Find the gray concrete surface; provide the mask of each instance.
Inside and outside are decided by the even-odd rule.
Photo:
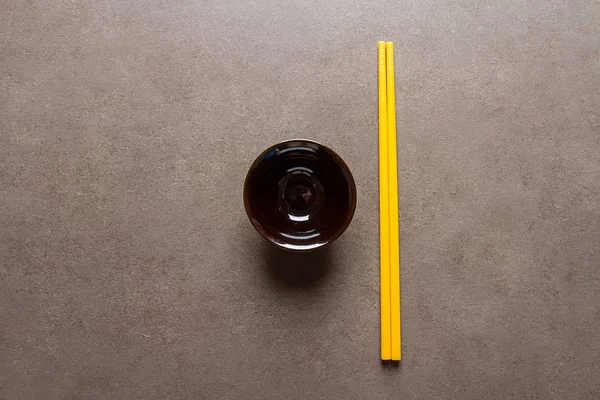
[[[2,1],[0,21],[0,399],[600,399],[600,4],[596,1],[445,1],[216,1]],[[339,151],[354,172],[359,192],[357,212],[348,232],[325,254],[291,258],[267,249],[245,218],[241,195],[244,173],[255,156],[272,142],[295,137],[318,139]],[[376,42],[384,38],[396,42],[402,259],[403,363],[396,369],[378,361],[378,232]],[[314,281],[304,282],[302,264],[316,272]]]

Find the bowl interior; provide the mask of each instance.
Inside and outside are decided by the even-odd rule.
[[[244,200],[247,213],[253,225],[266,239],[283,248],[294,250],[311,250],[329,243],[338,238],[348,226],[353,216],[356,205],[356,192],[355,183],[349,169],[342,159],[331,149],[316,142],[305,140],[293,140],[277,144],[267,149],[254,161],[247,175],[244,187]]]

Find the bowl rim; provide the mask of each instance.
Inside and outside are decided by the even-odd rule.
[[[357,193],[356,184],[352,173],[348,165],[338,153],[330,147],[316,140],[300,138],[289,139],[275,143],[269,146],[256,157],[247,170],[243,187],[243,199],[245,211],[248,218],[255,229],[265,240],[281,249],[294,252],[306,252],[324,248],[335,241],[344,233],[354,217],[357,201]],[[324,149],[332,154],[342,169],[348,181],[350,189],[350,207],[348,211],[348,218],[345,219],[345,223],[335,230],[334,234],[327,241],[308,248],[302,247],[296,247],[279,242],[275,240],[267,234],[260,223],[253,219],[249,207],[248,183],[250,172],[263,160],[265,155],[271,151],[277,146],[288,144],[292,142],[304,142],[312,144]]]

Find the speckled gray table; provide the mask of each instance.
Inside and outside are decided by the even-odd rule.
[[[600,4],[596,1],[353,1],[24,1],[4,0],[0,20],[0,399],[577,399],[600,399]],[[265,247],[246,219],[240,197],[244,175],[253,158],[272,142],[295,137],[313,138],[332,146],[346,159],[356,178],[359,198],[355,219],[346,233],[327,253],[298,257],[277,253]],[[396,42],[402,259],[403,363],[397,369],[379,363],[376,42],[382,38]]]

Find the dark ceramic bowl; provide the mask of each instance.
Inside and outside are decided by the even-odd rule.
[[[304,251],[316,249],[334,241],[344,232],[353,217],[356,205],[356,189],[354,180],[348,166],[333,150],[317,142],[301,139],[282,142],[270,147],[257,157],[249,169],[244,186],[244,202],[246,211],[251,222],[258,232],[270,242],[282,248],[297,251]]]

